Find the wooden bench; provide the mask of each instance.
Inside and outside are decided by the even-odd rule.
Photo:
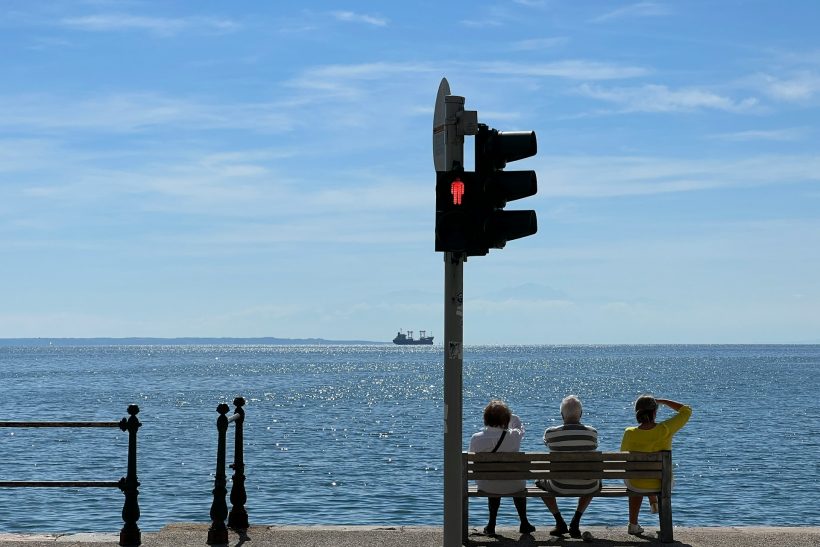
[[[661,481],[661,488],[655,495],[659,497],[660,537],[661,542],[673,542],[671,501],[672,469],[671,451],[648,453],[608,452],[587,451],[583,452],[524,453],[518,452],[475,453],[467,452],[462,453],[462,498],[462,538],[464,546],[468,544],[468,502],[470,497],[542,497],[546,496],[573,497],[578,496],[548,493],[534,485],[534,481],[540,479],[552,479],[558,481],[570,479],[598,479],[618,481],[610,484],[604,481],[602,488],[591,495],[595,497],[627,497],[632,493],[625,486],[623,479],[657,479]],[[528,481],[526,490],[509,494],[494,494],[478,490],[477,486],[467,483],[476,480],[522,480]]]

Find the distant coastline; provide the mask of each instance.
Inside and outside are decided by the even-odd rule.
[[[135,337],[51,338],[44,337],[40,338],[0,338],[0,347],[24,346],[28,347],[69,346],[136,346],[141,345],[154,346],[201,345],[279,345],[283,346],[296,345],[394,345],[388,341],[356,340],[334,340],[319,338],[233,337],[179,337],[173,338],[151,337]],[[744,343],[675,343],[671,344],[657,343],[592,344],[588,343],[568,344],[522,344],[526,346],[550,346],[554,347],[565,346],[590,347],[594,346],[611,347],[671,346],[676,347],[699,346],[731,347],[736,346],[820,346],[820,340],[813,341]]]
[[[309,338],[299,339],[266,337],[244,338],[221,337],[217,338],[195,337],[162,338],[156,337],[136,337],[116,338],[101,337],[97,338],[0,338],[0,346],[97,346],[120,345],[155,345],[159,346],[182,345],[376,345],[389,344],[389,342],[379,341],[353,340],[330,340],[319,338]]]

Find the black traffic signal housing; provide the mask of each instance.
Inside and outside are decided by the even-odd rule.
[[[436,191],[436,251],[462,253],[468,256],[485,256],[491,248],[502,249],[507,241],[533,235],[537,230],[536,212],[532,210],[518,211],[504,211],[507,202],[534,195],[537,191],[537,179],[535,171],[503,171],[507,163],[536,155],[537,147],[535,133],[531,131],[515,132],[501,132],[479,123],[475,141],[475,172],[465,171],[460,166],[450,171],[437,172]]]
[[[474,242],[472,250],[476,256],[486,254],[491,248],[500,249],[504,247],[507,241],[532,235],[537,232],[537,219],[535,210],[504,211],[507,202],[535,195],[537,191],[537,177],[535,171],[504,171],[507,163],[533,156],[538,152],[535,131],[501,132],[479,123],[475,141],[475,177],[476,193],[481,194],[477,226],[479,230],[478,241]]]

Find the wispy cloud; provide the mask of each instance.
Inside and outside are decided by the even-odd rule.
[[[153,17],[121,13],[101,13],[91,15],[63,18],[58,22],[62,26],[77,30],[93,32],[144,31],[163,36],[172,36],[187,31],[199,31],[225,33],[235,31],[241,26],[237,23],[229,19],[206,17],[189,17],[181,18]]]
[[[346,100],[360,100],[376,84],[394,88],[404,81],[410,88],[419,77],[439,75],[444,71],[472,73],[476,72],[517,77],[546,78],[550,77],[574,80],[604,80],[633,78],[646,75],[648,70],[641,67],[582,60],[569,60],[550,63],[531,64],[519,63],[491,62],[437,64],[420,62],[384,62],[324,65],[306,68],[300,74],[286,82],[287,86],[317,93],[322,97]]]
[[[387,85],[391,82],[396,82],[400,77],[414,78],[421,74],[430,73],[441,73],[441,67],[416,62],[398,63],[376,62],[374,63],[323,65],[308,68],[304,70],[297,76],[286,82],[286,86],[314,93],[325,99],[360,100],[371,84],[380,82]]]
[[[815,183],[820,181],[820,155],[771,155],[715,160],[680,159],[676,158],[619,156],[607,157],[540,157],[534,160],[536,171],[549,172],[549,180],[539,184],[539,198],[550,196],[595,198],[635,195],[644,195],[698,191],[719,188],[739,188],[788,184]]]
[[[558,77],[570,79],[589,80],[624,79],[648,75],[649,70],[642,67],[583,60],[567,60],[548,63],[479,62],[473,64],[457,63],[452,66],[465,70],[516,76],[547,77]],[[400,74],[417,74],[427,72],[440,72],[448,67],[439,64],[412,62],[401,63],[376,62],[372,63],[324,65],[306,69],[302,74],[308,80],[318,79],[329,80],[344,79],[367,80],[392,78]]]
[[[566,37],[549,37],[547,38],[539,38],[516,41],[510,45],[510,49],[514,51],[533,51],[551,49],[566,45],[570,40]]]
[[[5,138],[0,140],[0,173],[7,172],[40,170],[44,164],[44,159],[55,155],[58,145],[50,139],[11,139]]]
[[[820,73],[809,71],[801,71],[790,77],[778,77],[767,74],[763,74],[758,77],[761,83],[762,91],[767,95],[776,100],[786,102],[799,102],[809,100],[820,94]]]
[[[490,28],[502,26],[502,22],[496,19],[488,18],[484,19],[467,19],[460,21],[460,24],[467,27],[472,28],[478,29],[483,28]]]
[[[647,69],[635,66],[626,66],[600,62],[580,60],[567,60],[550,63],[514,63],[496,62],[479,64],[478,67],[481,72],[519,76],[540,77],[555,77],[580,80],[598,80],[625,79],[643,76],[649,73]]]
[[[583,84],[577,90],[582,96],[615,104],[620,107],[619,112],[625,113],[636,112],[689,112],[708,109],[735,112],[747,111],[757,106],[759,101],[752,97],[736,100],[707,90],[696,88],[686,88],[675,90],[670,89],[666,86],[649,84],[640,87],[622,88],[604,88]]]
[[[389,20],[383,17],[374,15],[356,13],[349,11],[335,11],[330,14],[338,20],[345,22],[362,23],[370,25],[383,27],[389,23]]]
[[[496,300],[523,299],[529,299],[552,300],[563,299],[567,297],[566,292],[551,286],[538,283],[528,282],[522,284],[513,286],[508,286],[485,294],[484,297]]]
[[[374,79],[385,78],[402,73],[415,73],[433,70],[434,66],[415,62],[401,63],[375,62],[373,63],[349,64],[323,65],[306,69],[303,74],[314,76],[329,78],[362,79]]]
[[[198,98],[183,98],[166,96],[154,93],[122,93],[76,98],[71,98],[40,94],[17,96],[0,96],[0,127],[8,127],[18,131],[66,130],[99,131],[105,133],[132,132],[163,126],[184,126],[188,128],[210,128],[217,129],[238,128],[281,131],[292,126],[292,117],[276,104],[264,103],[214,104]]]
[[[516,20],[514,13],[506,5],[498,4],[488,6],[480,7],[470,10],[470,18],[458,21],[460,25],[475,29],[486,28],[493,28],[502,26]]]
[[[544,312],[551,310],[565,312],[577,308],[577,303],[571,300],[565,299],[514,298],[498,300],[484,299],[478,298],[470,302],[470,308],[479,314],[494,314],[516,312],[516,313],[537,311]]]
[[[668,5],[655,2],[640,2],[621,7],[603,14],[593,19],[592,22],[599,23],[616,19],[635,17],[651,17],[669,15],[672,11]]]
[[[791,128],[787,129],[767,130],[752,130],[715,134],[709,137],[713,139],[737,142],[756,141],[797,141],[805,138],[808,133],[807,128]]]
[[[6,199],[0,198],[0,212],[7,204],[13,209],[26,209],[11,197],[31,202],[59,204],[67,216],[83,214],[84,204],[129,202],[130,209],[173,214],[205,214],[217,217],[269,218],[271,211],[278,210],[277,218],[297,220],[301,223],[314,223],[313,216],[331,217],[356,211],[361,215],[395,214],[402,211],[420,210],[429,203],[431,196],[419,193],[406,194],[407,179],[391,173],[375,172],[371,169],[354,172],[334,172],[332,177],[319,177],[314,184],[304,185],[303,175],[294,175],[281,168],[282,162],[302,153],[283,145],[267,148],[228,150],[216,152],[192,149],[162,151],[141,148],[133,158],[122,152],[89,154],[56,145],[49,141],[7,140],[0,142],[8,148],[9,154],[0,153],[0,180]],[[37,175],[38,184],[16,181],[33,173]],[[384,196],[403,196],[401,200],[390,200]],[[282,203],[290,204],[285,210]]]
[[[514,3],[525,6],[529,7],[538,8],[542,8],[548,6],[550,0],[514,0]]]
[[[579,156],[581,157],[556,157],[535,159],[537,172],[539,162],[544,161],[544,170],[550,171],[549,179],[539,185],[539,197],[551,196],[595,198],[634,195],[645,195],[698,190],[716,187],[719,183],[718,177],[714,176],[715,166],[705,167],[702,162],[688,162],[684,160],[621,156],[603,157]]]
[[[33,51],[42,51],[52,49],[64,49],[69,48],[73,45],[71,42],[63,38],[51,37],[34,37],[26,48]]]
[[[802,48],[795,50],[778,51],[778,56],[782,62],[801,66],[805,65],[820,66],[820,48],[816,47],[811,48]]]
[[[443,74],[458,79],[459,75],[466,74],[492,81],[494,85],[501,86],[508,80],[532,79],[531,85],[539,85],[538,80],[556,78],[572,81],[596,81],[635,78],[647,74],[648,70],[643,67],[582,60],[569,60],[550,63],[463,62],[457,61],[443,63],[407,62],[385,62],[321,65],[306,68],[283,83],[284,87],[295,89],[291,99],[310,106],[310,112],[315,114],[319,110],[330,113],[334,120],[334,127],[360,127],[372,123],[377,105],[391,109],[399,108],[403,120],[409,120],[408,116],[418,117],[419,112],[429,113],[432,102],[419,85],[420,81],[427,81],[434,87]],[[481,117],[488,121],[492,115],[498,119],[515,119],[520,114],[484,104]],[[422,110],[419,104],[425,105]]]

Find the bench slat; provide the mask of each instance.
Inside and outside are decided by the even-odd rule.
[[[463,453],[463,457],[469,462],[501,461],[506,462],[552,462],[569,461],[573,462],[586,461],[662,461],[661,453],[612,452],[583,451],[585,452],[532,452],[528,453],[518,452],[503,452]]]
[[[633,479],[656,479],[660,480],[662,475],[661,471],[631,471],[627,472],[614,470],[607,470],[603,471],[587,471],[581,472],[561,471],[555,472],[523,471],[501,472],[484,472],[479,474],[469,473],[466,475],[467,480],[535,480],[539,479],[566,480],[605,479],[622,480],[626,478]]]
[[[489,471],[508,471],[533,470],[568,471],[603,470],[619,470],[636,471],[651,470],[660,471],[662,467],[662,462],[646,462],[641,461],[637,462],[479,462],[468,464],[467,471],[481,473]]]
[[[578,497],[578,494],[558,494],[548,493],[534,486],[529,486],[526,491],[518,492],[514,494],[507,494],[504,496],[537,497],[551,496],[562,497]],[[592,494],[596,497],[628,497],[631,493],[623,486],[604,486],[602,489]],[[469,486],[468,493],[468,497],[490,497],[499,495],[478,490],[476,486]]]

